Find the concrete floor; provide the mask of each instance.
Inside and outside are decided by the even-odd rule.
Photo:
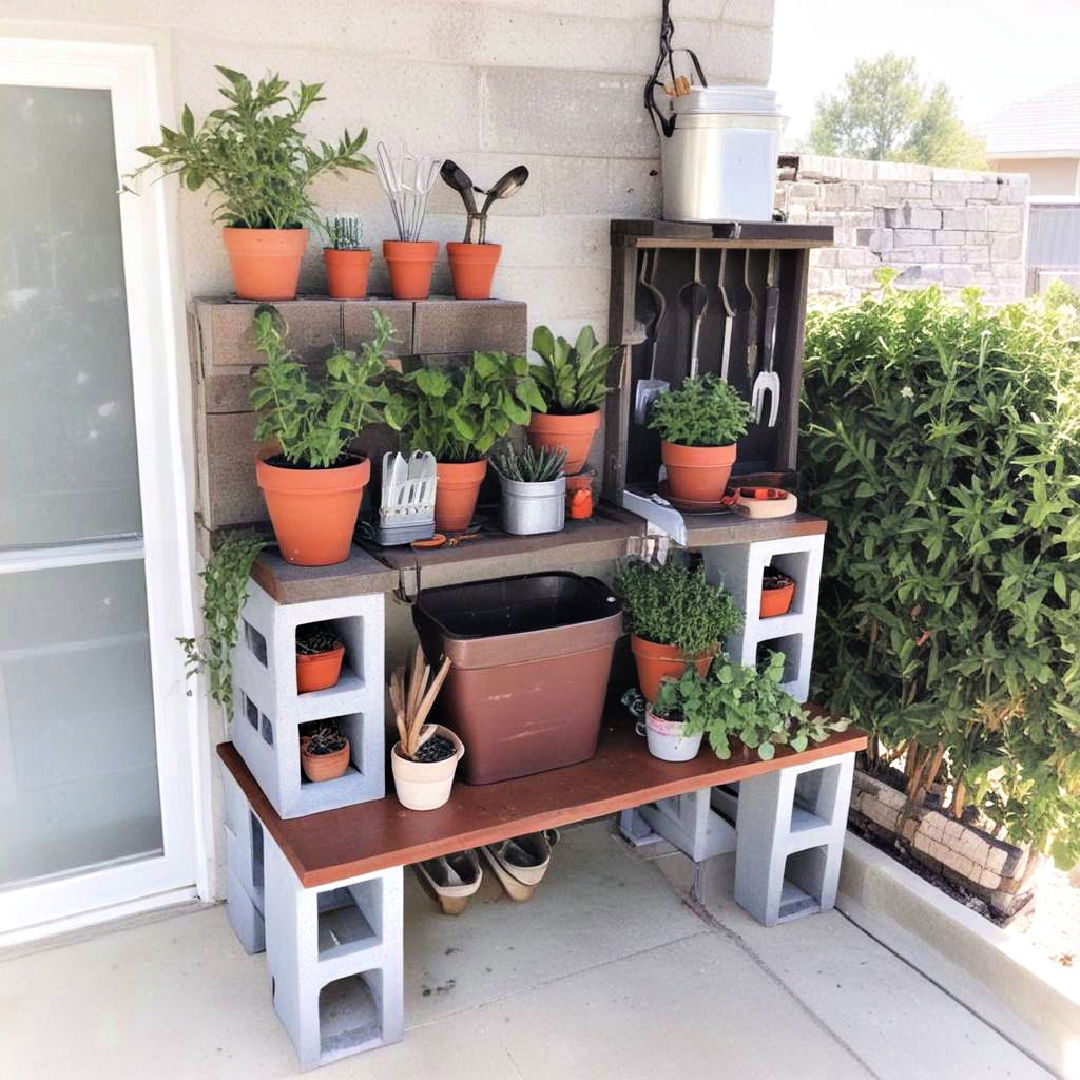
[[[380,1080],[686,1080],[690,1078],[896,1078],[977,1077],[1044,1078],[1048,1075],[987,1025],[835,911],[765,931],[732,904],[726,862],[719,859],[699,881],[701,904],[688,900],[693,864],[658,846],[635,853],[614,837],[607,822],[567,830],[548,878],[531,905],[514,906],[489,885],[457,919],[437,915],[409,872],[406,876],[406,1038],[404,1043],[326,1067],[317,1076]],[[268,1080],[298,1075],[290,1045],[272,1010],[264,957],[244,954],[219,908],[190,910],[97,934],[89,940],[17,955],[0,962],[0,1076],[13,1080],[227,1078]]]

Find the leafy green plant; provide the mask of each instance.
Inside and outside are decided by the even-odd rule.
[[[286,344],[287,329],[279,313],[271,305],[259,305],[254,318],[254,334],[257,347],[267,358],[267,364],[253,370],[250,398],[253,408],[260,413],[254,436],[257,442],[276,439],[287,462],[305,468],[330,468],[344,456],[349,440],[370,424],[381,422],[389,393],[383,379],[385,368],[383,351],[394,334],[389,320],[375,309],[371,312],[376,331],[374,339],[361,345],[361,355],[337,348],[325,363],[325,378],[320,385],[313,381],[306,366],[294,359]]]
[[[819,701],[873,732],[872,762],[904,760],[911,803],[918,803],[935,779],[951,785],[950,809],[958,815],[970,803],[1012,840],[1051,850],[1064,866],[1080,860],[1080,348],[1080,317],[1075,300],[1058,291],[1046,301],[987,309],[973,290],[951,303],[936,289],[896,291],[885,272],[882,291],[851,307],[812,312],[808,321],[803,486],[810,504],[829,521],[815,656]]]
[[[711,373],[698,378],[687,379],[678,387],[661,392],[653,403],[648,423],[667,442],[688,446],[726,446],[734,443],[747,433],[751,416],[750,405],[741,399],[727,382]]]
[[[806,712],[782,687],[785,660],[782,653],[772,652],[761,669],[733,663],[722,654],[715,659],[707,675],[702,677],[691,667],[680,679],[664,678],[652,710],[655,715],[684,721],[686,735],[705,733],[717,756],[726,760],[733,755],[732,739],[736,739],[764,760],[772,759],[777,747],[788,746],[798,754],[825,740],[831,733],[845,730],[850,724],[850,720]]]
[[[532,348],[540,356],[542,364],[534,367],[533,372],[543,400],[540,410],[556,414],[578,414],[596,411],[603,402],[607,391],[606,381],[608,367],[617,350],[613,347],[598,345],[592,326],[583,326],[572,348],[562,336],[555,338],[550,329],[540,325],[533,333]]]
[[[317,655],[332,651],[341,643],[331,627],[325,623],[310,623],[298,627],[295,634],[296,650],[297,655]]]
[[[208,675],[210,696],[231,716],[233,701],[232,670],[232,652],[236,645],[240,615],[246,599],[248,579],[253,561],[268,542],[246,531],[228,534],[217,546],[200,575],[203,581],[203,598],[202,605],[203,631],[199,638],[181,637],[177,639],[185,653],[188,677],[204,672]]]
[[[323,227],[329,248],[336,250],[365,250],[363,242],[363,227],[361,219],[357,216],[349,215],[323,219]]]
[[[709,583],[700,563],[692,569],[673,557],[659,566],[634,558],[623,561],[617,570],[614,582],[615,591],[620,595],[632,632],[639,637],[657,643],[672,645],[688,654],[697,655],[710,649],[742,624],[742,614],[730,593],[722,585]]]
[[[512,424],[528,424],[532,408],[542,408],[543,403],[525,357],[499,352],[475,352],[463,367],[450,369],[417,366],[395,377],[390,400],[385,412],[386,423],[402,433],[407,450],[431,451],[441,463],[462,463],[481,460],[497,441],[507,435]]]
[[[493,453],[492,460],[498,472],[508,480],[530,483],[542,483],[558,479],[563,474],[567,453],[566,448],[536,447],[529,445],[518,447],[510,444]]]
[[[318,223],[309,189],[316,177],[348,170],[372,171],[372,161],[360,152],[367,138],[366,128],[354,137],[346,130],[335,146],[320,139],[316,148],[308,144],[300,126],[309,110],[321,97],[322,83],[301,83],[295,92],[287,96],[289,83],[274,73],[254,84],[246,75],[219,65],[215,68],[227,81],[218,91],[230,104],[214,110],[198,125],[189,105],[184,106],[178,131],[162,126],[160,144],[140,147],[138,151],[151,159],[133,175],[152,170],[162,176],[177,175],[182,185],[193,192],[207,186],[218,199],[213,218],[229,226],[259,229],[287,229]]]

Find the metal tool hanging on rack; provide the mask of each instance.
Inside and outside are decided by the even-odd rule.
[[[719,373],[722,380],[728,383],[729,379],[731,349],[734,336],[736,309],[732,306],[725,283],[726,267],[729,249],[723,248],[720,256],[718,278],[718,291],[722,307],[723,331],[723,340]]]
[[[780,378],[773,368],[779,307],[780,291],[777,282],[777,252],[774,248],[770,251],[766,282],[763,371],[759,372],[753,382],[751,392],[751,405],[754,422],[760,424],[765,411],[765,400],[768,395],[770,403],[767,426],[772,427],[776,425],[780,400]]]
[[[675,129],[675,118],[669,109],[663,109],[657,104],[656,93],[659,88],[669,97],[680,96],[690,91],[691,83],[688,77],[676,74],[673,57],[677,53],[683,53],[690,58],[696,78],[694,85],[706,87],[708,83],[695,53],[689,49],[673,49],[672,44],[674,25],[670,15],[670,0],[662,0],[658,58],[652,74],[645,84],[643,99],[645,109],[649,111],[659,135],[670,137]],[[666,65],[669,80],[663,71]]]
[[[688,370],[688,378],[696,378],[699,365],[699,345],[701,324],[709,302],[709,293],[701,279],[701,248],[694,248],[694,279],[682,287],[679,293],[679,299],[687,305],[691,319],[691,331]]]
[[[653,316],[646,330],[645,342],[651,341],[649,377],[638,381],[635,392],[634,416],[637,423],[642,424],[646,422],[650,405],[657,395],[669,388],[669,382],[656,378],[659,336],[660,328],[666,312],[666,298],[656,284],[656,280],[660,256],[660,248],[652,249],[651,272],[649,266],[650,249],[645,248],[642,253],[638,280],[639,284],[635,298],[635,314],[644,325],[646,315],[645,306],[652,308]]]
[[[750,248],[744,252],[744,271],[743,275],[744,285],[749,297],[746,359],[748,384],[752,383],[757,373],[758,333],[758,310],[757,299],[750,281]]]

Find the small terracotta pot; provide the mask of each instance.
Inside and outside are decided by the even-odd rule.
[[[683,675],[691,663],[702,677],[707,674],[711,663],[716,654],[715,648],[694,656],[689,656],[671,645],[655,643],[631,634],[631,647],[637,668],[640,690],[648,702],[656,700],[662,678],[671,676],[677,679]]]
[[[235,292],[240,299],[259,300],[290,300],[295,298],[302,259],[306,249],[309,233],[308,229],[254,229],[227,227],[223,229],[224,241],[231,267]]]
[[[301,763],[304,774],[313,782],[321,782],[337,778],[343,775],[348,767],[350,759],[350,747],[347,737],[343,749],[333,753],[318,755],[308,753],[306,748],[308,740],[306,737],[301,737]]]
[[[256,479],[263,492],[277,543],[285,560],[298,565],[313,566],[328,565],[345,561],[349,555],[353,530],[370,473],[370,462],[364,458],[351,465],[320,469],[286,468],[262,460],[256,461]]]
[[[405,808],[413,810],[432,810],[443,806],[448,800],[458,764],[465,752],[461,739],[453,732],[443,726],[436,726],[435,733],[450,740],[456,748],[453,755],[439,762],[427,763],[415,762],[401,755],[400,742],[394,744],[391,754],[391,768],[398,799]]]
[[[455,296],[462,300],[490,300],[493,276],[501,255],[502,246],[497,244],[448,243],[446,245]]]
[[[436,529],[441,532],[459,532],[467,529],[474,513],[481,484],[486,474],[487,460],[477,462],[461,463],[437,463],[437,478],[435,512]]]
[[[564,471],[569,478],[583,469],[601,420],[601,412],[597,409],[587,413],[564,415],[534,412],[525,433],[529,444],[535,447],[566,448],[567,454]]]
[[[337,299],[362,299],[366,297],[369,273],[372,256],[370,249],[352,250],[342,250],[330,248],[323,248],[329,297]]]
[[[418,241],[412,242],[383,240],[383,253],[389,273],[393,298],[399,300],[423,300],[429,297],[433,266],[438,254],[439,244],[433,241]]]
[[[763,587],[760,599],[759,618],[767,618],[783,615],[788,613],[792,604],[795,590],[795,581],[789,581],[786,585],[776,588],[767,590]]]
[[[687,446],[661,441],[661,457],[666,468],[671,495],[679,499],[701,502],[718,502],[725,494],[736,458],[736,445],[709,447]]]
[[[339,644],[335,649],[316,654],[296,654],[296,670],[297,692],[303,694],[327,689],[336,685],[340,676],[345,652],[343,644]]]

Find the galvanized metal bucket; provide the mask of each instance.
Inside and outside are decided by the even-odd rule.
[[[565,476],[561,475],[555,480],[540,482],[522,482],[500,477],[502,488],[502,523],[504,531],[513,535],[532,535],[562,531],[565,521]]]

